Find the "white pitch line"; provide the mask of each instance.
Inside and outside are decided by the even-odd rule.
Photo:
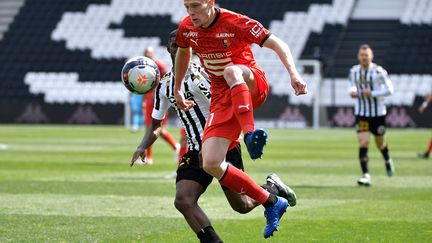
[[[0,150],[4,150],[8,149],[8,145],[6,144],[0,144]]]

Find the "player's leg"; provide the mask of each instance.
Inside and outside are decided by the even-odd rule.
[[[197,235],[201,242],[222,242],[217,234],[212,227],[209,219],[199,206],[197,202],[199,197],[204,191],[203,187],[198,183],[194,181],[190,180],[182,180],[176,183],[176,191],[175,206],[178,211],[183,214],[185,219],[192,229]]]
[[[375,142],[377,147],[381,152],[385,162],[386,171],[388,176],[390,177],[394,175],[394,166],[392,158],[390,157],[389,152],[388,146],[385,140],[385,136],[383,135],[375,135]]]
[[[266,180],[266,184],[260,185],[270,193],[287,199],[290,206],[294,206],[296,203],[296,196],[293,190],[283,183],[281,179],[276,175],[276,174],[272,173],[267,176]],[[222,188],[228,201],[233,209],[238,212],[244,214],[249,212],[260,204],[257,201],[244,194],[234,192],[225,187],[222,186]],[[226,161],[233,166],[243,171],[244,171],[244,167],[242,158],[241,153],[241,149],[240,145],[238,145],[228,151],[226,155]]]
[[[257,184],[244,172],[240,170],[224,161],[226,153],[231,143],[231,140],[220,137],[210,137],[204,140],[202,151],[203,161],[203,167],[206,172],[219,180],[220,184],[228,188],[234,192],[243,193],[255,200],[266,208],[265,213],[267,221],[267,225],[264,231],[264,237],[266,238],[270,237],[277,228],[279,224],[279,221],[288,206],[289,206],[287,200],[269,193]]]
[[[385,139],[386,126],[385,123],[385,118],[386,117],[383,116],[379,117],[373,118],[373,123],[371,127],[371,132],[374,134],[375,138],[375,143],[378,149],[380,150],[385,162],[385,166],[387,174],[390,177],[394,175],[394,166],[393,161],[390,155],[389,156],[389,151],[388,144]]]
[[[430,155],[430,154],[432,151],[432,137],[429,141],[429,145],[427,150],[424,152],[419,152],[418,155],[419,158],[428,159]]]
[[[359,160],[363,176],[362,178],[358,179],[357,183],[360,185],[364,185],[369,186],[371,185],[371,178],[369,173],[368,164],[368,159],[369,161],[368,154],[368,148],[370,132],[366,131],[367,132],[358,132],[357,135],[359,146]]]
[[[182,213],[185,219],[200,240],[200,242],[222,242],[221,240],[211,225],[210,220],[198,204],[198,199],[205,191],[207,187],[212,181],[212,177],[207,174],[201,169],[199,168],[199,164],[197,152],[192,152],[184,155],[181,160],[177,171],[176,186],[176,196],[174,204],[178,211]]]
[[[224,69],[224,77],[231,90],[232,108],[244,134],[245,142],[249,153],[252,159],[260,158],[263,153],[263,147],[265,146],[267,139],[267,133],[261,129],[255,130],[253,113],[254,103],[251,95],[254,94],[257,86],[253,72],[246,66],[242,65],[233,65]]]
[[[232,209],[239,213],[244,214],[248,213],[256,207],[261,204],[257,201],[242,193],[238,193],[234,192],[227,188],[223,187],[224,193]],[[269,176],[266,183],[260,186],[270,193],[287,199],[289,206],[292,207],[296,205],[296,195],[294,191],[282,182],[278,182],[272,181]],[[272,176],[276,174],[270,174]]]

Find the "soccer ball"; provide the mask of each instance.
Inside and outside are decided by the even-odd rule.
[[[160,79],[160,72],[155,62],[151,59],[147,57],[141,56],[137,56],[126,61],[122,69],[121,79],[123,83],[128,90],[134,93],[141,94],[145,94],[152,90],[155,86],[156,87]]]

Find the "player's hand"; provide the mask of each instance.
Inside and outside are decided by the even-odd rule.
[[[186,110],[184,111],[191,109],[195,104],[194,102],[190,100],[186,100],[181,92],[175,92],[175,98],[177,107],[182,110]]]
[[[363,96],[367,97],[371,97],[372,95],[371,90],[368,88],[366,88],[362,90],[362,92]]]
[[[419,113],[423,113],[425,110],[427,106],[421,105],[418,109]]]
[[[350,96],[353,98],[358,98],[357,92],[350,92]]]
[[[295,95],[299,96],[300,95],[307,94],[308,91],[306,82],[300,77],[298,76],[292,76],[291,79],[291,84],[295,92]]]
[[[131,167],[140,159],[142,163],[145,163],[145,156],[144,152],[145,150],[139,147],[138,147],[136,151],[134,153],[130,162],[130,165]]]

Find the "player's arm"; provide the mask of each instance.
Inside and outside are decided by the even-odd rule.
[[[357,86],[354,80],[353,73],[351,70],[348,77],[349,82],[349,86],[348,89],[349,95],[353,98],[358,98],[358,93]]]
[[[381,82],[380,88],[370,91],[372,97],[381,97],[388,96],[394,93],[394,90],[393,85],[387,73],[384,69],[381,69],[379,72],[379,78]]]
[[[162,121],[165,115],[169,108],[170,104],[168,98],[164,93],[166,82],[161,81],[158,85],[155,91],[154,98],[154,105],[152,113],[152,122],[150,126],[146,130],[146,132],[142,140],[134,153],[129,166],[133,166],[136,160],[140,157],[143,161],[145,157],[144,151],[150,146],[154,143],[159,136],[162,130]]]
[[[307,94],[307,86],[306,82],[302,79],[295,66],[293,57],[289,48],[287,44],[276,36],[272,34],[263,44],[263,46],[272,50],[276,53],[288,72],[290,76],[291,80],[291,84],[295,91],[295,94],[298,95]]]
[[[420,113],[423,113],[430,103],[432,103],[432,92],[430,93],[429,93],[422,104],[420,105],[419,110]]]
[[[191,54],[191,49],[190,47],[184,48],[179,47],[176,54],[175,63],[175,79],[174,94],[176,101],[177,107],[180,109],[184,110],[188,110],[194,106],[195,105],[193,101],[186,100],[181,91],[181,86],[187,72],[188,68],[190,64]]]
[[[134,153],[129,166],[133,166],[135,162],[140,156],[142,160],[145,158],[145,153],[144,155],[145,150],[153,144],[157,139],[159,137],[162,130],[162,120],[158,120],[153,118],[150,127],[147,129],[145,134],[141,142]]]

